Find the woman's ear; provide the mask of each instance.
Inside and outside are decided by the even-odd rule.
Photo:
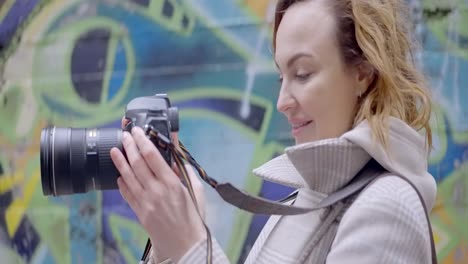
[[[359,98],[360,97],[367,92],[368,89],[373,82],[376,76],[374,67],[369,63],[368,62],[364,62],[359,64],[356,68],[357,72],[356,79],[356,94]]]

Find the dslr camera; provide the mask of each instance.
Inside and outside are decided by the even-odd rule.
[[[179,119],[177,107],[172,107],[167,94],[157,94],[153,96],[138,97],[132,100],[126,105],[125,118],[130,121],[123,129],[111,128],[81,128],[59,127],[52,126],[42,129],[40,141],[40,161],[41,179],[43,194],[56,196],[83,193],[95,190],[108,190],[117,189],[117,179],[120,174],[111,160],[110,151],[113,147],[117,147],[125,154],[121,141],[123,131],[130,131],[135,125],[145,130],[150,128],[156,130],[171,141],[170,133],[179,131]],[[167,145],[152,141],[168,164],[172,164],[171,151]]]

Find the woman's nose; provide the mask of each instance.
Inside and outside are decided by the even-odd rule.
[[[277,102],[277,110],[280,112],[285,113],[287,112],[295,106],[296,102],[295,98],[292,95],[285,87],[281,87],[280,93]]]

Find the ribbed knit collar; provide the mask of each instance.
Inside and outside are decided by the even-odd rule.
[[[321,193],[328,194],[333,192],[347,184],[366,163],[370,160],[371,156],[361,147],[343,138],[333,138],[306,143],[286,148],[285,153],[267,162],[253,171],[254,174],[266,180],[295,188],[302,188],[307,187],[313,190]]]

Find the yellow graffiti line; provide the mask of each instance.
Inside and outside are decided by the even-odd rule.
[[[0,194],[3,194],[8,191],[12,189],[13,189],[13,187],[23,182],[24,180],[24,173],[25,172],[21,171],[12,176],[4,176],[0,177]]]
[[[7,208],[5,216],[7,228],[7,231],[10,237],[15,233],[21,221],[30,202],[37,185],[39,183],[40,177],[38,170],[31,177],[27,182],[24,189],[24,193],[22,198],[16,200]]]
[[[437,246],[440,242],[441,244],[442,239],[439,235],[439,233],[437,232],[433,232],[433,236],[434,242]]]
[[[34,39],[37,38],[42,39],[42,35],[44,30],[48,27],[50,21],[53,21],[60,12],[70,6],[77,3],[80,0],[72,0],[68,1],[51,1],[45,5],[37,15],[31,21],[30,25],[25,30],[22,36],[22,39],[27,39],[31,43],[38,42]],[[38,46],[42,45],[40,43]]]
[[[46,120],[39,120],[37,125],[32,130],[30,137],[34,139],[29,145],[23,154],[15,162],[15,167],[21,168],[26,167],[28,162],[36,155],[40,149],[40,136],[43,127],[47,125]],[[13,145],[3,144],[1,136],[0,137],[0,148],[7,153],[12,153],[17,151],[17,146]],[[3,188],[2,184],[4,179],[0,178],[0,195],[2,192],[2,188]],[[4,142],[7,143],[9,142]]]
[[[3,20],[8,13],[8,12],[11,8],[15,2],[15,0],[7,0],[7,1],[3,3],[2,8],[0,10],[0,22],[3,21]]]
[[[446,199],[440,195],[439,194],[436,198],[435,204],[432,209],[431,216],[437,216],[442,223],[449,226],[453,226],[454,224],[451,218],[446,209]]]
[[[31,137],[36,140],[34,140],[28,147],[23,155],[16,162],[15,167],[21,168],[26,167],[28,162],[35,156],[36,156],[38,152],[40,149],[40,136],[42,129],[43,126],[45,126],[45,122],[44,121],[40,121],[37,126],[34,127],[32,132],[31,133]]]
[[[437,215],[444,224],[448,226],[454,226],[454,223],[447,211],[444,209],[437,211]]]
[[[246,0],[242,1],[244,2],[243,4],[249,8],[254,14],[260,18],[262,18],[264,17],[270,1],[268,0]]]

